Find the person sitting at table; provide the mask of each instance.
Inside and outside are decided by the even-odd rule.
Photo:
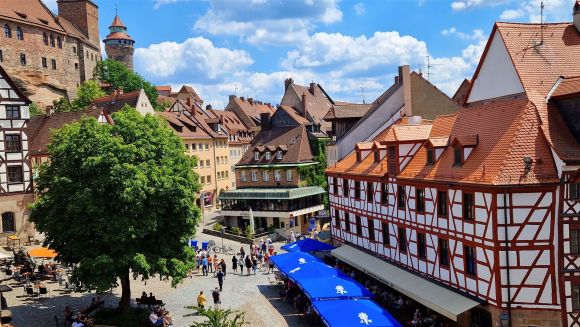
[[[67,305],[64,310],[64,321],[66,326],[71,326],[75,319],[74,318],[74,314],[70,306]]]
[[[149,319],[151,323],[155,326],[162,326],[163,324],[163,318],[159,317],[156,313],[155,311],[151,311],[150,316],[149,314]]]
[[[38,268],[38,273],[42,275],[44,275],[46,273],[45,266],[43,265],[39,265]]]
[[[72,324],[72,327],[85,327],[85,324],[77,317]]]

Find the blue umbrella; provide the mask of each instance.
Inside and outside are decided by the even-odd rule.
[[[333,299],[346,299],[365,298],[369,299],[373,297],[373,294],[362,285],[351,278],[340,276],[331,276],[333,277],[317,278],[307,278],[298,280],[297,283],[308,297],[312,300],[318,300],[322,299],[326,300]]]
[[[400,327],[401,325],[389,312],[383,309],[371,300],[342,300],[338,301],[313,301],[312,304],[314,308],[318,313],[327,327],[349,327],[358,326],[381,327]]]
[[[311,278],[329,278],[335,276],[347,277],[346,275],[338,270],[327,265],[319,262],[313,262],[301,265],[294,268],[287,267],[280,269],[281,272],[288,276],[288,278],[297,283],[299,281]]]
[[[295,252],[299,251],[303,252],[320,251],[331,250],[335,248],[335,247],[329,244],[321,242],[315,239],[306,238],[299,241],[287,244],[281,247],[283,249],[290,252]]]
[[[313,262],[320,262],[320,260],[313,256],[307,253],[299,252],[291,252],[270,257],[270,259],[281,271],[285,268],[289,268],[288,271],[302,265]]]

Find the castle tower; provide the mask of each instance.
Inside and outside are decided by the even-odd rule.
[[[90,43],[96,45],[100,45],[100,40],[98,26],[98,7],[92,0],[57,0],[58,8],[58,15],[64,18],[73,24],[84,34],[88,37]]]
[[[105,45],[105,50],[109,59],[112,59],[123,63],[128,68],[132,70],[133,66],[134,41],[127,33],[127,27],[122,22],[117,13],[109,29],[109,34],[104,41]]]

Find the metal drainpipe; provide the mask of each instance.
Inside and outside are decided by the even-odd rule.
[[[507,201],[507,191],[508,190],[504,189],[503,197],[504,207],[504,224],[505,242],[506,262],[507,268],[506,272],[507,278],[507,284],[508,288],[507,291],[508,299],[507,297],[508,317],[508,327],[512,327],[511,298],[511,292],[510,271],[509,248],[508,243],[509,245],[508,236],[508,229],[507,224],[508,220]]]

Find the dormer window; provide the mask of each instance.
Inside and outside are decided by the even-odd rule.
[[[357,151],[356,154],[356,160],[357,162],[361,162],[362,160],[362,156],[360,151]]]
[[[428,148],[427,151],[427,164],[429,165],[433,165],[435,162],[435,150],[432,148]]]
[[[463,163],[463,149],[460,147],[455,147],[454,150],[454,167],[461,167]]]
[[[380,162],[380,152],[378,149],[374,151],[374,162],[376,163]]]
[[[269,151],[265,153],[265,159],[267,160],[271,160],[271,151],[270,153]]]
[[[260,154],[257,150],[254,154],[254,160],[256,160],[256,161],[260,159]]]
[[[282,152],[281,150],[277,150],[276,154],[276,158],[279,160],[282,160]]]

